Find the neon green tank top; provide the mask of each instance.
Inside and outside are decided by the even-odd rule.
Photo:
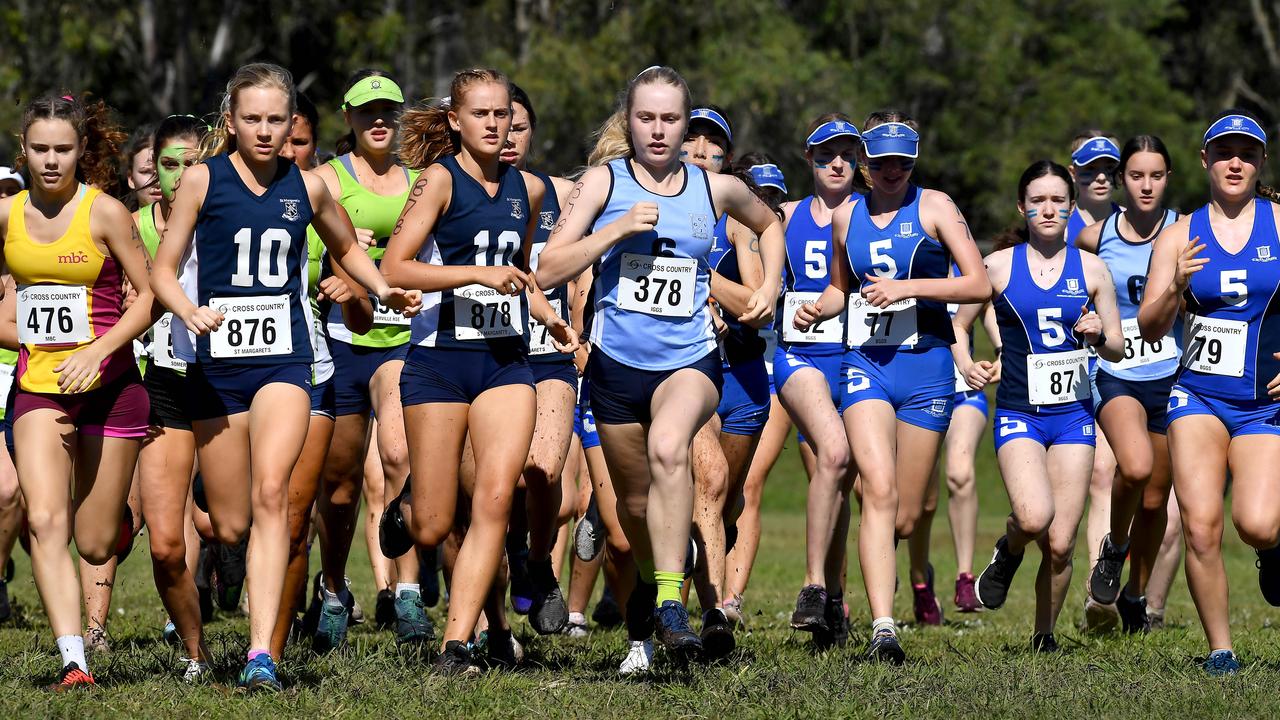
[[[8,395],[13,383],[15,368],[19,355],[17,351],[0,348],[0,420],[5,419]]]
[[[313,348],[312,380],[315,385],[330,379],[335,371],[331,354],[329,350],[324,323],[320,315],[317,294],[322,271],[323,261],[327,253],[327,248],[312,226],[308,224],[306,233],[308,250],[307,259],[307,284],[311,313],[311,336]],[[341,320],[339,305],[339,320]]]
[[[388,241],[408,197],[409,190],[417,180],[419,171],[407,171],[408,179],[406,192],[392,196],[379,195],[362,186],[354,176],[350,155],[344,155],[329,161],[339,180],[341,191],[339,202],[348,213],[354,226],[371,230],[375,241],[367,251],[376,264],[380,264]],[[370,332],[363,334],[354,333],[343,324],[340,307],[330,308],[327,320],[327,328],[331,339],[362,347],[389,348],[406,344],[410,337],[410,321],[397,313],[382,306],[371,296],[374,306],[374,325]]]
[[[148,253],[153,260],[161,240],[161,236],[155,224],[154,214],[160,203],[154,203],[140,209],[138,215],[141,238]]]

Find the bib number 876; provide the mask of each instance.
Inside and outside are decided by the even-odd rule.
[[[271,317],[259,318],[229,319],[227,325],[227,342],[231,347],[253,346],[258,344],[271,345],[275,344],[278,331],[275,325],[275,319]]]

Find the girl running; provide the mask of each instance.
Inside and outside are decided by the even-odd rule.
[[[1127,197],[1127,209],[1087,228],[1078,235],[1075,246],[1102,257],[1112,275],[1121,315],[1125,355],[1120,364],[1100,360],[1095,382],[1099,398],[1095,414],[1117,460],[1118,469],[1111,490],[1110,533],[1104,537],[1090,577],[1089,592],[1094,602],[1116,606],[1126,632],[1146,632],[1149,628],[1143,595],[1164,535],[1171,480],[1165,429],[1166,406],[1180,357],[1180,328],[1151,344],[1142,339],[1137,320],[1153,243],[1163,228],[1176,222],[1178,213],[1163,207],[1163,197],[1172,168],[1167,150],[1159,138],[1143,134],[1127,141],[1117,171]],[[1126,556],[1132,553],[1134,560],[1128,583],[1121,593],[1121,576]]]
[[[245,535],[252,516],[247,569],[250,613],[249,654],[239,682],[243,690],[280,689],[268,643],[276,623],[288,559],[288,479],[306,441],[312,386],[311,316],[305,288],[306,227],[312,223],[335,261],[386,304],[413,314],[421,302],[416,294],[388,286],[356,241],[354,232],[320,181],[278,156],[288,137],[296,102],[291,74],[277,66],[258,63],[241,67],[228,82],[220,123],[201,148],[205,161],[184,172],[157,256],[154,278],[162,301],[190,330],[175,337],[175,353],[187,363],[192,422],[214,534],[220,542],[232,544]]]
[[[1187,550],[1186,577],[1211,651],[1203,666],[1210,675],[1235,674],[1241,666],[1232,648],[1228,608],[1228,589],[1221,549],[1227,472],[1231,473],[1232,519],[1240,538],[1258,551],[1259,585],[1267,602],[1280,607],[1280,501],[1274,473],[1280,461],[1280,416],[1275,401],[1280,395],[1280,354],[1275,354],[1274,296],[1280,281],[1280,240],[1276,232],[1275,191],[1255,184],[1267,158],[1265,132],[1254,116],[1232,109],[1217,117],[1204,134],[1201,159],[1209,175],[1209,203],[1165,229],[1156,240],[1138,318],[1144,342],[1153,343],[1170,334],[1182,306],[1187,314],[1183,358],[1167,403],[1168,441]]]
[[[619,516],[636,557],[642,581],[627,604],[639,608],[644,600],[652,597],[652,619],[666,648],[683,657],[700,654],[702,642],[691,628],[680,596],[694,502],[689,448],[698,429],[710,419],[720,399],[721,369],[709,305],[710,271],[707,259],[717,218],[725,212],[761,238],[765,281],[749,300],[739,322],[756,323],[769,320],[778,292],[784,239],[776,217],[741,181],[680,162],[677,144],[685,139],[691,109],[687,84],[671,67],[652,67],[640,73],[628,84],[621,111],[622,124],[611,125],[625,132],[620,155],[586,171],[573,193],[539,263],[540,284],[554,285],[573,278],[598,261],[595,288],[596,308],[589,365],[590,401],[618,499]],[[596,144],[618,145],[616,134]]]
[[[773,361],[775,394],[798,429],[797,440],[809,480],[806,516],[806,549],[805,584],[799,594],[790,623],[793,628],[813,633],[815,641],[825,645],[833,638],[839,642],[846,633],[843,587],[849,512],[848,497],[853,478],[848,440],[837,409],[840,401],[840,362],[845,334],[843,314],[801,332],[793,321],[798,308],[817,299],[830,282],[833,259],[831,221],[833,214],[854,201],[853,186],[860,136],[851,119],[840,113],[825,113],[811,122],[805,144],[805,157],[811,169],[814,195],[783,205],[786,248],[784,293],[777,325],[781,336]]]
[[[146,253],[125,207],[92,185],[112,186],[121,133],[112,125],[104,103],[89,105],[68,97],[47,96],[26,106],[22,121],[22,158],[32,172],[32,189],[0,201],[0,226],[6,265],[16,281],[20,342],[16,396],[9,410],[21,456],[16,458],[18,477],[27,506],[33,574],[61,654],[62,669],[53,689],[64,690],[95,684],[86,662],[80,623],[81,591],[68,545],[73,537],[81,558],[100,566],[115,557],[123,512],[141,439],[146,435],[148,403],[132,353],[132,342],[149,324],[152,302]],[[128,278],[138,297],[128,310],[122,310],[124,278]]]
[[[472,671],[469,645],[483,604],[501,564],[514,489],[525,466],[536,421],[537,402],[528,357],[530,316],[546,327],[556,352],[576,351],[576,334],[553,310],[525,270],[540,219],[538,212],[547,191],[541,179],[499,161],[513,119],[509,82],[500,72],[486,69],[459,72],[451,83],[450,104],[410,110],[403,115],[401,155],[408,167],[422,170],[382,260],[387,277],[428,293],[427,309],[412,325],[412,347],[401,376],[401,392],[413,474],[409,526],[418,546],[430,552],[445,541],[453,528],[464,442],[469,436],[476,460],[469,523],[451,579],[448,618],[436,668],[445,675]]]
[[[895,546],[898,538],[911,536],[920,515],[943,436],[949,423],[954,395],[954,371],[948,347],[955,341],[946,303],[985,303],[991,291],[982,275],[982,259],[961,211],[946,194],[912,185],[910,179],[918,153],[919,134],[914,120],[893,110],[871,113],[863,129],[863,155],[871,188],[865,199],[833,214],[833,271],[830,285],[817,300],[800,308],[794,324],[804,329],[848,309],[847,351],[843,358],[841,412],[861,484],[862,525],[859,534],[859,555],[872,616],[872,638],[866,653],[870,660],[900,664],[906,659],[896,635],[891,606],[896,585]],[[951,257],[955,258],[961,274],[950,278]]]
[[[1059,650],[1053,632],[1070,583],[1074,543],[1087,494],[1095,433],[1088,371],[1090,346],[1104,359],[1115,363],[1123,358],[1123,339],[1111,276],[1101,259],[1065,244],[1065,231],[1076,193],[1066,169],[1044,159],[1033,164],[1020,176],[1017,204],[1026,221],[1025,230],[1017,231],[1013,246],[991,253],[986,260],[1002,342],[1003,375],[997,392],[995,444],[999,464],[1013,510],[991,561],[978,579],[976,590],[980,602],[990,610],[1002,607],[1026,546],[1036,542],[1044,553],[1036,583],[1036,615],[1031,647],[1040,653]],[[952,346],[956,362],[974,390],[982,388],[992,377],[992,363],[974,361],[963,343]],[[972,323],[979,309],[977,305],[961,307],[956,324]]]

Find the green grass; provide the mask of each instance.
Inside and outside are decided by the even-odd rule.
[[[938,628],[905,627],[901,635],[910,660],[902,669],[859,663],[869,621],[856,561],[850,565],[848,595],[856,630],[849,647],[815,656],[802,636],[787,629],[787,620],[802,579],[804,478],[791,446],[768,485],[762,550],[747,600],[751,633],[740,637],[740,652],[726,665],[681,670],[664,662],[650,679],[622,681],[613,672],[624,650],[622,631],[594,632],[587,641],[536,637],[522,620],[516,629],[528,652],[528,666],[515,673],[492,673],[471,680],[433,677],[420,658],[399,654],[390,636],[366,625],[353,630],[351,649],[330,657],[316,658],[305,647],[291,646],[281,666],[288,689],[281,695],[244,697],[230,690],[243,655],[244,618],[218,619],[208,628],[218,674],[216,684],[188,687],[181,682],[177,653],[158,640],[164,617],[152,583],[144,538],[119,575],[111,623],[112,654],[91,660],[101,686],[90,693],[54,696],[38,688],[51,680],[58,662],[24,555],[19,554],[19,574],[10,590],[18,608],[16,620],[0,628],[0,705],[6,718],[89,717],[181,719],[203,717],[650,717],[815,718],[838,717],[1280,717],[1280,695],[1276,692],[1280,640],[1271,624],[1278,616],[1258,594],[1252,553],[1228,530],[1226,548],[1237,648],[1247,667],[1237,678],[1211,679],[1198,670],[1197,659],[1206,655],[1203,637],[1181,575],[1170,597],[1167,629],[1145,638],[1090,638],[1077,631],[1084,595],[1085,548],[1079,547],[1072,593],[1059,627],[1063,654],[1044,658],[1028,652],[1037,552],[1031,550],[1003,611],[978,615],[948,614],[948,625]],[[979,465],[980,503],[979,569],[1009,510],[986,436]],[[955,564],[943,503],[933,537],[940,594],[949,606]],[[349,570],[361,601],[372,611],[368,565],[358,548]],[[911,618],[910,592],[898,593],[897,617]],[[905,574],[905,547],[899,558]]]

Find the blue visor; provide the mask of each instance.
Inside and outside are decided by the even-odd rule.
[[[690,123],[700,120],[712,123],[720,129],[731,144],[733,139],[729,123],[719,112],[709,108],[696,108],[690,114]]]
[[[1266,131],[1254,120],[1246,116],[1237,114],[1225,116],[1213,123],[1205,132],[1202,146],[1206,146],[1213,140],[1226,135],[1238,134],[1251,137],[1266,146],[1267,140]]]
[[[762,188],[769,187],[775,188],[783,192],[784,194],[788,192],[782,171],[774,164],[762,164],[760,165],[754,165],[749,168],[750,173],[757,186]]]
[[[896,122],[891,122],[878,125],[865,132],[862,137],[867,158],[876,158],[889,156],[898,156],[910,158],[918,158],[919,134],[907,124]]]
[[[1118,163],[1121,155],[1120,150],[1114,142],[1104,137],[1095,137],[1089,139],[1072,154],[1072,164],[1078,167],[1083,167],[1095,161],[1102,159],[1109,159]]]
[[[806,147],[809,148],[820,145],[838,137],[850,137],[856,139],[861,137],[856,127],[851,123],[840,120],[833,120],[825,123],[816,128],[806,139]]]

